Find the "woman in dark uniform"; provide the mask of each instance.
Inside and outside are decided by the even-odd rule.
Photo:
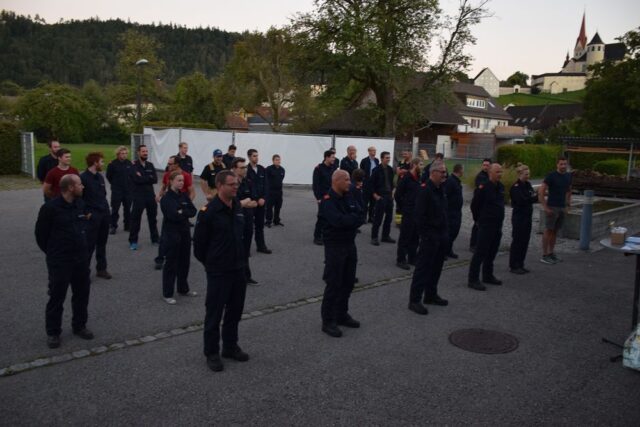
[[[195,216],[198,212],[187,194],[180,191],[184,185],[184,179],[182,171],[174,171],[169,178],[169,189],[160,201],[161,210],[163,214],[162,232],[161,239],[166,252],[166,258],[163,268],[163,276],[162,280],[164,301],[170,304],[177,304],[173,297],[175,284],[177,278],[177,290],[179,294],[186,296],[197,296],[196,292],[190,290],[187,280],[190,264],[191,240],[189,219]]]
[[[538,202],[538,197],[529,180],[530,172],[528,166],[519,163],[516,169],[518,175],[518,179],[512,186],[510,190],[511,203],[513,208],[512,215],[512,243],[510,249],[510,271],[515,274],[524,274],[530,272],[524,266],[524,262],[529,244],[532,227],[532,222],[533,204]]]

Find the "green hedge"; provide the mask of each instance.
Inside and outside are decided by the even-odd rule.
[[[601,161],[618,159],[628,161],[628,155],[622,154],[593,153],[572,152],[569,155],[569,162],[572,168],[572,169],[587,170],[594,170],[595,164]]]
[[[520,145],[507,145],[499,147],[497,151],[497,161],[507,167],[514,167],[518,163],[522,163],[528,166],[532,177],[541,177],[554,170],[556,166],[557,158],[562,155],[562,147],[558,145],[518,144]]]
[[[20,135],[17,126],[11,122],[1,121],[0,124],[0,160],[0,175],[15,174],[20,174],[21,158],[21,154]]]
[[[157,121],[153,122],[144,122],[142,126],[153,127],[157,127],[180,128],[205,129],[217,129],[217,125],[210,123],[183,122],[174,122]]]
[[[596,162],[593,166],[593,170],[602,173],[609,175],[613,175],[617,176],[626,175],[628,168],[628,161],[621,159],[610,159]]]

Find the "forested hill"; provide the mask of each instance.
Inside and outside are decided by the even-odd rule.
[[[190,29],[173,25],[141,25],[120,20],[102,21],[95,19],[48,24],[37,17],[33,20],[6,10],[0,14],[0,81],[11,80],[26,88],[30,88],[45,80],[60,83],[66,83],[80,86],[91,79],[103,84],[114,82],[117,54],[123,45],[120,38],[125,31],[132,29],[155,38],[162,45],[157,54],[165,63],[165,72],[162,79],[171,84],[182,76],[199,71],[210,77],[220,72],[231,56],[233,45],[241,35],[210,28]]]

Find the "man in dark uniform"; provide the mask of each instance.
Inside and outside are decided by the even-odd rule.
[[[397,209],[402,211],[402,219],[398,241],[397,256],[397,266],[402,269],[409,270],[409,265],[415,265],[419,237],[416,228],[416,220],[414,214],[415,209],[415,204],[420,186],[420,176],[422,163],[421,159],[417,158],[410,161],[411,169],[399,180],[394,197],[395,197]]]
[[[257,248],[257,252],[268,254],[273,252],[266,247],[264,232],[266,201],[269,197],[266,170],[262,165],[258,164],[259,158],[258,150],[253,149],[249,149],[247,153],[249,161],[249,166],[247,170],[247,179],[252,187],[253,198],[257,203],[254,214],[255,239]]]
[[[318,245],[323,245],[322,235],[322,231],[324,227],[323,219],[320,215],[320,206],[324,197],[329,191],[331,187],[334,159],[335,161],[335,156],[333,152],[329,150],[324,152],[324,160],[314,168],[312,185],[313,193],[318,205],[318,213],[314,231],[314,243]]]
[[[188,154],[188,143],[184,142],[179,142],[179,151],[177,155],[179,165],[182,170],[190,174],[193,174],[193,159]]]
[[[96,253],[96,276],[106,279],[112,279],[111,275],[107,270],[106,248],[109,232],[110,213],[109,209],[109,205],[106,198],[106,188],[104,178],[101,173],[104,163],[103,154],[98,152],[93,152],[88,154],[86,158],[87,168],[80,176],[84,189],[82,197],[87,211],[90,215],[87,232],[87,241],[89,257],[89,268],[94,249]]]
[[[368,156],[361,160],[360,165],[360,169],[364,170],[365,174],[365,178],[363,186],[363,193],[365,206],[365,210],[368,215],[368,222],[373,222],[375,202],[373,199],[373,192],[371,188],[370,178],[373,172],[380,162],[376,157],[376,148],[372,146],[368,148]]]
[[[51,138],[47,143],[49,150],[49,154],[44,156],[39,159],[37,167],[37,177],[41,183],[44,183],[47,173],[58,165],[58,158],[56,154],[60,147],[59,141],[55,138]]]
[[[35,235],[38,246],[46,254],[49,282],[49,300],[46,307],[46,322],[47,344],[49,348],[56,348],[60,346],[61,327],[64,303],[69,285],[73,291],[72,304],[72,325],[73,333],[83,339],[93,339],[93,333],[86,328],[88,316],[87,310],[90,290],[90,279],[89,260],[86,236],[86,229],[88,218],[81,199],[83,188],[80,178],[76,175],[64,175],[60,181],[61,195],[46,203],[40,209],[35,229]]]
[[[463,192],[461,178],[464,172],[464,167],[460,164],[455,164],[452,173],[447,179],[445,183],[445,192],[447,199],[447,210],[449,233],[449,249],[446,256],[449,258],[457,259],[458,255],[453,252],[453,244],[457,237],[458,236],[461,225],[463,201]]]
[[[345,170],[351,177],[354,170],[358,168],[358,163],[356,159],[357,154],[357,150],[355,146],[351,145],[347,147],[347,155],[340,162],[340,169]]]
[[[241,212],[244,217],[243,228],[243,246],[244,250],[243,255],[246,258],[244,270],[247,284],[258,285],[258,282],[253,279],[248,259],[250,256],[250,249],[253,235],[254,223],[254,213],[257,206],[257,201],[253,200],[253,193],[250,183],[246,177],[248,167],[244,158],[236,157],[232,163],[232,170],[237,178],[239,186],[236,193],[236,197],[241,207]]]
[[[204,351],[208,367],[215,372],[222,371],[224,367],[220,357],[220,323],[224,316],[222,328],[222,357],[244,362],[249,360],[249,355],[238,346],[238,327],[243,311],[246,292],[246,283],[243,270],[245,262],[243,239],[244,217],[241,212],[239,203],[236,199],[238,180],[232,171],[222,171],[216,175],[217,196],[199,213],[194,233],[194,255],[205,267],[207,278],[206,313],[204,324]]]
[[[381,243],[378,239],[378,231],[382,223],[382,235],[381,242],[396,243],[396,241],[390,237],[390,228],[392,220],[393,210],[393,201],[392,194],[394,186],[394,172],[391,166],[389,166],[390,160],[390,152],[381,152],[381,162],[379,167],[375,168],[371,176],[370,181],[373,199],[375,200],[375,212],[371,235],[371,243],[377,246]]]
[[[321,307],[322,331],[333,337],[342,337],[342,331],[337,327],[340,325],[351,328],[359,328],[361,324],[350,316],[348,308],[348,302],[355,283],[357,260],[357,249],[355,243],[356,230],[363,222],[360,208],[356,202],[349,194],[350,178],[346,171],[338,170],[333,173],[331,189],[323,198],[320,209],[320,214],[323,218],[323,236],[325,252],[325,265],[323,277],[326,284]]]
[[[420,239],[420,245],[410,290],[409,309],[417,314],[426,315],[428,311],[421,302],[422,297],[424,303],[445,306],[449,303],[438,295],[438,284],[446,253],[449,249],[448,240],[447,215],[447,203],[443,188],[446,174],[446,169],[443,161],[437,160],[431,164],[429,180],[423,186],[417,197],[414,216],[416,220]]]
[[[475,179],[475,189],[489,180],[488,172],[490,167],[492,163],[491,159],[485,158],[482,163],[481,170],[477,175]],[[477,243],[478,229],[478,225],[474,222],[472,229],[470,240],[470,252],[476,251],[475,250]],[[473,198],[472,201],[473,204]]]
[[[411,164],[412,160],[412,152],[408,150],[404,150],[406,151],[402,151],[402,159],[398,162],[398,166],[395,170],[399,180],[408,172],[413,168]]]
[[[220,149],[215,149],[213,152],[213,161],[205,166],[200,176],[200,186],[207,200],[210,201],[214,198],[216,193],[215,180],[216,174],[225,169],[225,165],[223,162],[224,157]]]
[[[501,286],[502,282],[495,277],[493,271],[493,263],[498,251],[502,234],[502,226],[504,218],[504,186],[500,181],[502,174],[502,166],[496,163],[491,165],[489,171],[489,179],[486,183],[480,184],[474,193],[471,209],[474,221],[478,224],[478,243],[470,264],[468,278],[468,286],[473,289],[483,291],[487,289],[479,280],[480,268],[482,264],[482,275],[484,283]]]
[[[339,169],[340,160],[336,157],[336,149],[333,147],[328,150],[331,151],[333,153],[334,157],[334,161],[332,167],[334,171],[338,169]]]
[[[436,161],[440,161],[444,162],[444,155],[441,153],[436,153],[433,161],[430,163],[425,167],[421,177],[421,183],[425,183],[429,180],[430,176],[430,169],[432,164]]]
[[[232,163],[235,157],[237,148],[236,146],[232,144],[228,148],[228,152],[223,156],[222,161],[225,166],[228,170],[232,168]]]
[[[285,170],[281,165],[281,157],[277,154],[272,155],[272,164],[266,168],[266,176],[268,188],[268,196],[266,204],[265,223],[266,227],[271,227],[272,223],[277,226],[285,226],[281,221],[280,212],[283,202],[283,182],[285,175]]]
[[[111,185],[111,225],[110,234],[115,234],[118,226],[120,204],[122,204],[124,221],[124,230],[129,232],[131,220],[132,189],[131,172],[132,165],[131,161],[127,159],[128,151],[125,146],[120,146],[116,151],[116,158],[110,162],[107,168],[106,175],[107,179]]]
[[[153,185],[157,183],[157,177],[155,167],[151,162],[147,161],[148,155],[148,148],[144,145],[138,146],[138,155],[139,159],[134,162],[131,169],[130,175],[133,185],[133,201],[131,219],[132,219],[129,238],[130,250],[138,250],[138,235],[141,225],[142,211],[147,210],[147,214],[152,244],[159,244],[159,235],[157,227],[157,204]]]

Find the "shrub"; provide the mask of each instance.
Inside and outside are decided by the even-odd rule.
[[[594,170],[595,164],[601,161],[619,159],[617,160],[627,161],[629,156],[625,154],[594,153],[582,152],[573,152],[569,154],[569,162],[572,168],[572,169],[587,170]]]
[[[21,159],[20,135],[16,125],[10,122],[2,121],[0,124],[0,158],[3,160],[0,163],[0,175],[12,174],[16,174],[20,173]]]
[[[626,175],[628,167],[628,161],[620,159],[610,159],[596,162],[593,167],[593,170],[604,174],[617,176],[622,175]]]
[[[517,181],[518,177],[515,166],[511,167],[505,167],[503,164],[503,172],[501,181],[505,188],[505,194],[504,192],[505,201],[505,205],[508,205],[510,202],[510,189],[513,184]],[[465,174],[462,180],[469,188],[474,189],[475,185],[475,178],[482,168],[479,166],[468,170],[465,169]]]
[[[185,122],[179,122],[157,121],[152,122],[144,122],[142,126],[151,127],[157,127],[180,128],[203,129],[217,129],[216,125],[211,123]]]
[[[515,167],[518,162],[528,165],[531,172],[531,177],[541,177],[554,170],[556,166],[556,160],[562,153],[562,147],[557,145],[542,145],[520,144],[518,145],[507,145],[499,147],[497,151],[497,161],[507,167]]]

